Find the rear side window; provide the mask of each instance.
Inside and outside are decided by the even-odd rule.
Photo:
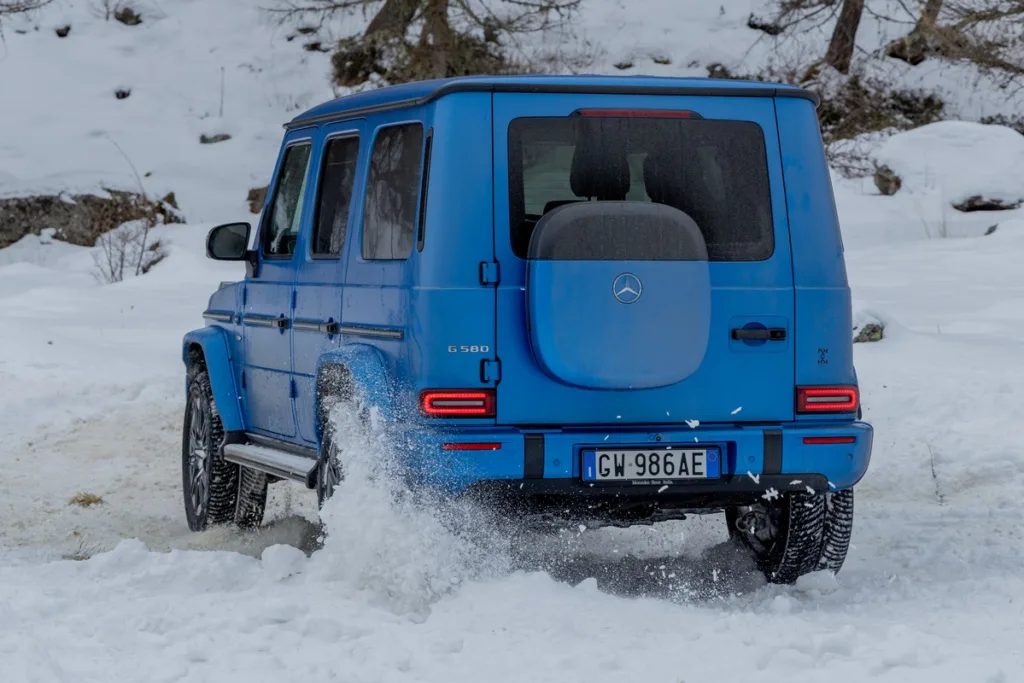
[[[423,126],[418,123],[383,128],[378,134],[372,150],[363,222],[362,257],[368,260],[402,260],[410,255],[415,238],[423,143]]]
[[[300,226],[303,199],[306,185],[307,171],[311,148],[309,143],[291,145],[286,149],[275,191],[262,232],[262,249],[265,257],[274,258],[289,258],[294,253]]]
[[[359,137],[349,136],[329,140],[325,151],[318,206],[314,226],[312,253],[314,257],[336,257],[340,256],[346,235],[352,199],[359,148]]]
[[[510,229],[514,253],[524,259],[535,224],[545,213],[568,203],[587,201],[633,201],[662,203],[683,211],[696,222],[704,236],[710,261],[757,261],[769,258],[775,250],[766,149],[762,129],[753,122],[679,118],[574,116],[553,118],[522,118],[513,120],[509,128],[510,162]]]

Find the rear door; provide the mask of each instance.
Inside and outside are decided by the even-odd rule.
[[[688,419],[711,423],[781,421],[793,419],[794,383],[794,298],[791,254],[773,99],[736,97],[498,93],[494,94],[495,252],[502,278],[497,289],[497,352],[502,368],[497,404],[499,423],[529,425],[677,423]],[[706,248],[704,256],[684,245],[687,224]],[[538,226],[545,239],[530,241]]]
[[[364,120],[355,120],[325,126],[318,168],[315,173],[316,190],[311,219],[303,228],[304,238],[301,242],[302,258],[295,280],[292,358],[295,386],[295,404],[298,434],[302,440],[311,444],[316,442],[315,390],[317,365],[321,355],[341,346],[341,318],[345,276],[346,245],[350,242],[355,208],[364,128]]]

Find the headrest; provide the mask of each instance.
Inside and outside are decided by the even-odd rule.
[[[625,132],[617,122],[607,119],[596,119],[591,121],[581,120],[577,122],[575,143],[570,176],[571,189],[577,197],[607,201],[623,201],[630,190],[630,172],[625,141]]]
[[[645,158],[643,164],[643,175],[646,193],[653,202],[671,205],[675,206],[680,197],[686,190],[684,160],[675,155],[665,153],[651,152]]]

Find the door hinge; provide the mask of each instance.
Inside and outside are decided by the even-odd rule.
[[[480,373],[481,382],[486,383],[494,382],[496,383],[501,380],[501,362],[497,359],[485,359],[481,361]]]
[[[296,308],[297,298],[297,293],[295,289],[293,289],[291,293],[291,309],[293,312]]]
[[[479,277],[481,285],[498,285],[500,281],[500,264],[496,262],[489,262],[483,261],[479,263]]]
[[[297,386],[295,380],[291,378],[290,383],[290,398],[297,398]]]

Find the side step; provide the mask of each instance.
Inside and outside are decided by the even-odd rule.
[[[224,444],[224,460],[278,477],[299,482],[310,488],[315,488],[317,463],[315,459],[265,446],[250,444]]]

